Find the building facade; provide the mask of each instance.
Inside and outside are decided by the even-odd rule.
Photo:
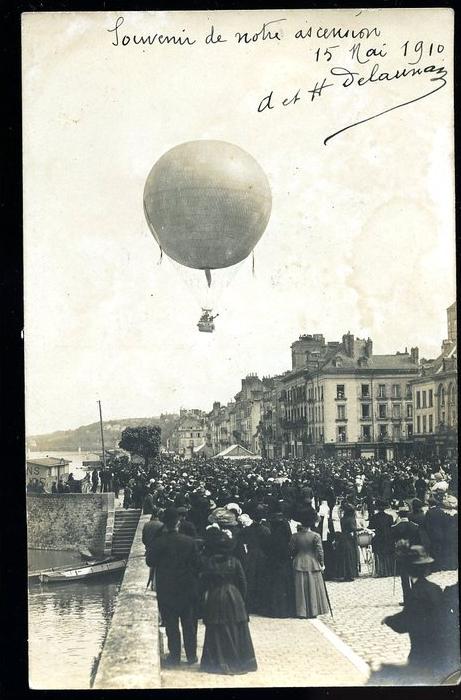
[[[283,377],[282,383],[280,420],[283,433],[282,456],[302,457],[320,451],[329,454],[391,458],[399,453],[406,453],[413,438],[413,407],[411,382],[418,374],[418,348],[390,355],[374,355],[372,339],[358,339],[348,332],[340,342],[325,342],[322,336],[301,336],[300,341],[310,340],[313,347],[302,356],[299,352],[299,341],[292,346],[292,371]]]
[[[452,304],[447,310],[447,332],[448,338],[443,341],[440,355],[434,360],[422,363],[420,376],[413,381],[415,444],[417,451],[429,458],[434,457],[457,457],[457,418],[458,414],[457,393],[457,345],[456,330],[457,326],[456,311],[456,305]]]
[[[241,380],[241,389],[235,396],[235,402],[233,410],[235,415],[235,427],[232,431],[233,442],[241,445],[255,454],[261,454],[260,431],[260,426],[262,411],[262,402],[265,385],[263,381],[255,374],[250,374]]]
[[[231,403],[226,406],[221,406],[220,402],[214,402],[212,411],[208,414],[207,421],[208,428],[207,435],[207,441],[214,456],[233,444],[232,429],[231,430],[230,412],[235,404]]]
[[[280,419],[280,404],[281,384],[282,376],[262,378],[264,386],[261,407],[261,416],[258,428],[259,444],[260,453],[262,457],[272,458],[281,457],[282,453],[282,433]]]
[[[322,334],[302,334],[291,346],[291,369],[280,375],[260,378],[255,374],[246,375],[233,401],[224,406],[216,401],[206,419],[205,440],[212,454],[216,454],[236,443],[256,454],[268,458],[305,457],[318,452],[331,455],[388,459],[411,454],[415,449],[442,456],[456,455],[457,424],[456,307],[454,303],[447,310],[448,338],[443,342],[441,355],[435,360],[420,360],[418,347],[391,354],[375,354],[371,338],[361,339],[348,332],[343,335],[341,341],[326,341]],[[195,423],[182,424],[178,432],[181,436],[181,453],[187,455],[197,442],[203,442],[204,416],[193,415]]]
[[[198,409],[187,410],[181,408],[179,424],[168,441],[168,449],[175,452],[185,458],[192,458],[196,452],[206,444],[208,428],[206,414]]]

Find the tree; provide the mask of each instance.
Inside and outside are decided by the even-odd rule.
[[[119,447],[127,451],[132,455],[136,455],[144,459],[144,470],[147,475],[150,460],[158,456],[160,447],[161,437],[161,428],[158,426],[140,426],[138,427],[128,427],[123,430],[119,444]]]

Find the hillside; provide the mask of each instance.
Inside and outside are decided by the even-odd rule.
[[[100,423],[96,422],[91,424],[71,430],[57,431],[52,433],[41,435],[27,436],[27,446],[34,451],[53,451],[57,450],[68,451],[76,451],[80,448],[84,451],[101,450]],[[158,425],[162,431],[162,444],[166,445],[167,440],[179,422],[179,416],[175,414],[163,414],[159,417],[135,418],[103,421],[104,440],[106,449],[112,449],[118,446],[122,431],[127,427],[134,427],[142,425]]]

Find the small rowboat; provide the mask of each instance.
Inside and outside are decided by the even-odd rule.
[[[72,570],[79,568],[86,567],[92,565],[101,564],[114,561],[114,559],[111,555],[102,559],[92,556],[90,561],[86,561],[80,566],[75,563],[67,565],[62,566],[57,566],[46,569],[35,570],[33,571],[28,571],[28,582],[38,582],[40,575],[45,574],[52,572]]]
[[[54,583],[71,582],[103,575],[107,575],[114,572],[123,570],[126,566],[126,560],[120,560],[116,561],[110,561],[91,564],[87,564],[79,568],[74,566],[70,567],[64,567],[43,571],[38,574],[38,578],[41,583]]]

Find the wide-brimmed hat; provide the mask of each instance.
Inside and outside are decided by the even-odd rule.
[[[242,513],[242,510],[238,504],[236,503],[228,503],[225,507],[227,510],[234,511],[239,515],[243,514]]]
[[[207,520],[211,523],[217,523],[221,526],[235,525],[237,522],[236,516],[234,512],[221,507],[217,508],[211,512]]]
[[[434,559],[428,555],[424,547],[420,545],[414,545],[409,548],[407,555],[409,565],[413,566],[418,565],[430,564],[434,562]]]

